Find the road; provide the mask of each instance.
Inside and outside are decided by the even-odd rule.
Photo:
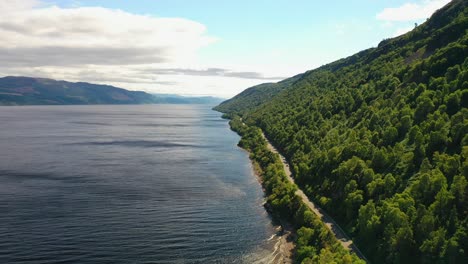
[[[356,254],[360,258],[368,263],[370,263],[367,259],[348,236],[334,220],[322,209],[309,199],[302,190],[298,187],[296,193],[303,201],[321,220],[327,227],[335,236],[339,242],[343,245],[344,248]],[[291,183],[297,186],[292,175],[289,165],[286,160],[271,143],[262,132],[263,137],[266,140],[268,149],[273,152],[279,154],[285,171],[288,179]]]

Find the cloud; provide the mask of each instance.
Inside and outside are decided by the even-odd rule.
[[[272,77],[267,77],[258,72],[246,71],[233,71],[226,69],[218,68],[196,69],[172,68],[167,69],[146,69],[142,72],[150,73],[158,75],[181,75],[202,76],[225,77],[230,77],[247,79],[264,80],[279,80],[287,78],[285,77],[276,76]]]
[[[91,65],[84,67],[79,65],[62,67],[51,66],[31,67],[1,68],[0,64],[0,72],[4,75],[26,76],[51,78],[76,82],[82,81],[101,84],[107,84],[132,90],[140,90],[152,93],[177,93],[187,95],[213,95],[228,98],[239,92],[239,89],[243,89],[264,82],[278,81],[285,78],[279,77],[266,77],[260,73],[249,71],[233,71],[221,68],[190,69],[180,68],[156,68],[160,65],[131,65],[123,67],[119,65]]]
[[[419,3],[413,3],[409,2],[395,8],[386,8],[382,11],[376,15],[377,20],[390,21],[414,21],[428,18],[438,9],[450,2],[450,0],[424,0]]]
[[[126,65],[152,63],[160,63],[169,61],[171,58],[163,47],[142,48],[136,49],[129,47],[73,47],[51,46],[45,47],[29,47],[7,48],[0,49],[0,61],[10,67],[15,66],[35,67],[40,66],[56,66],[79,65],[93,64],[94,65]]]
[[[2,13],[13,12],[28,10],[35,7],[40,6],[41,4],[39,0],[24,0],[20,1],[16,0],[3,0],[1,1],[0,2],[0,9]]]
[[[0,76],[17,75],[49,78],[72,81],[81,81],[113,85],[128,89],[144,90],[150,92],[175,93],[198,95],[215,95],[229,97],[237,93],[239,89],[251,86],[264,81],[276,81],[284,78],[273,74],[267,75],[255,70],[259,67],[226,66],[201,65],[198,57],[200,49],[216,42],[218,38],[208,35],[206,26],[193,20],[181,18],[168,18],[134,14],[125,11],[100,7],[81,7],[74,5],[66,8],[54,6],[38,0],[0,0],[0,62]]]
[[[68,77],[67,79],[82,80],[87,80],[88,82],[109,83],[125,83],[127,87],[130,84],[147,84],[155,86],[158,85],[174,85],[178,83],[171,81],[166,81],[160,80],[160,78],[155,76],[151,76],[139,75],[138,73],[126,70],[124,71],[118,71],[118,69],[109,69],[103,70],[100,68],[95,69],[91,69],[74,71],[66,73]]]
[[[91,64],[109,65],[144,64],[185,61],[192,59],[198,49],[212,42],[216,39],[206,35],[206,29],[204,25],[190,20],[178,18],[159,18],[128,13],[120,10],[115,10],[97,7],[61,8],[55,6],[38,8],[31,8],[38,4],[31,3],[0,11],[0,33],[2,37],[0,44],[0,59],[3,63],[28,66]]]

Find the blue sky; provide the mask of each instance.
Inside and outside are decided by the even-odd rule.
[[[382,39],[392,37],[399,29],[413,26],[415,22],[422,22],[423,19],[394,23],[390,25],[377,19],[376,15],[387,7],[397,7],[403,5],[407,1],[381,1],[375,0],[353,1],[320,1],[302,0],[248,1],[244,0],[232,1],[200,0],[196,1],[178,0],[148,0],[128,1],[124,0],[112,1],[56,1],[59,5],[67,7],[80,5],[99,6],[125,10],[133,13],[150,15],[160,17],[178,17],[185,18],[199,22],[205,25],[209,34],[219,38],[218,42],[203,50],[201,54],[205,59],[215,62],[220,56],[240,64],[250,60],[261,60],[277,63],[291,63],[310,64],[312,68],[318,64],[311,59],[320,58],[319,63],[327,62],[349,55],[366,48],[377,45]],[[280,57],[282,61],[278,61],[270,55]],[[313,52],[314,48],[322,52]]]
[[[262,1],[164,0],[140,0],[136,1],[120,0],[81,0],[22,0],[26,2],[34,1],[24,19],[18,19],[18,23],[23,23],[32,17],[44,17],[33,13],[43,12],[62,19],[73,10],[74,21],[68,25],[53,27],[51,20],[43,26],[75,41],[71,44],[57,39],[56,45],[66,47],[57,60],[86,52],[96,35],[106,35],[109,49],[119,51],[122,55],[121,65],[108,58],[101,59],[110,63],[81,60],[69,65],[45,65],[32,62],[33,70],[23,72],[48,77],[108,83],[131,89],[140,89],[152,92],[170,92],[197,95],[213,95],[229,97],[252,85],[270,81],[276,81],[353,54],[361,50],[375,46],[383,39],[393,37],[414,28],[414,23],[422,23],[434,10],[443,6],[449,0],[398,0],[322,1],[290,0]],[[157,30],[148,29],[145,34],[131,34],[136,44],[132,44],[125,32],[135,32],[145,24],[144,18],[152,18]],[[153,54],[160,53],[161,61],[156,58],[134,62],[138,52],[130,49],[148,50]],[[113,32],[112,21],[124,21],[123,26],[134,25],[119,32]],[[75,43],[78,48],[70,54],[66,53]],[[97,59],[104,52],[93,51]],[[106,43],[98,42],[103,50]],[[87,37],[81,33],[91,31]],[[161,22],[157,18],[170,19]],[[121,78],[109,78],[118,74]],[[86,21],[95,21],[94,26]],[[172,50],[166,54],[161,50]],[[80,36],[76,32],[80,26]],[[149,40],[149,34],[155,35]],[[109,17],[105,21],[101,17]],[[66,61],[76,61],[72,58]]]

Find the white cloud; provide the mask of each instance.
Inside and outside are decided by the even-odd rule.
[[[24,0],[20,1],[16,0],[4,0],[0,1],[0,9],[2,13],[5,13],[22,11],[31,9],[31,8],[39,6],[41,4],[39,0]]]
[[[377,19],[387,21],[415,21],[427,18],[431,16],[435,11],[450,2],[450,0],[424,0],[416,3],[409,2],[395,8],[386,8],[382,11],[376,15]]]
[[[187,61],[193,59],[198,49],[214,41],[213,37],[207,36],[205,26],[193,21],[177,18],[158,18],[132,14],[118,10],[107,9],[98,7],[60,8],[55,6],[43,8],[26,8],[22,6],[15,10],[0,11],[0,33],[2,37],[0,44],[0,59],[7,62],[39,65],[94,64],[133,64]],[[21,59],[17,61],[13,61],[14,56]]]
[[[180,93],[186,95],[215,95],[227,98],[233,96],[241,90],[260,83],[278,81],[285,77],[266,77],[250,69],[243,71],[233,71],[222,68],[166,68],[159,65],[131,65],[123,67],[119,65],[90,65],[84,67],[78,66],[57,67],[53,66],[29,67],[21,67],[0,69],[4,75],[12,75],[38,77],[45,77],[76,82],[83,81],[102,84],[107,84],[132,90],[140,90],[157,93]]]
[[[241,89],[268,80],[278,80],[282,77],[272,77],[241,67],[232,68],[225,66],[201,65],[197,57],[199,49],[216,41],[215,37],[208,35],[206,27],[198,22],[181,18],[164,18],[134,14],[119,10],[96,7],[76,7],[64,8],[48,5],[38,0],[0,0],[0,34],[3,38],[0,42],[0,75],[19,75],[50,78],[74,81],[84,81],[114,85],[129,89],[139,89],[151,92],[165,92],[191,94],[208,94],[230,97]]]

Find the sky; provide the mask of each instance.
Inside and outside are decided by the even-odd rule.
[[[414,28],[416,23],[421,24],[436,10],[447,4],[450,0],[355,0],[351,1],[333,0],[324,1],[302,0],[137,0],[0,0],[0,76],[28,76],[108,84],[131,90],[141,90],[153,93],[169,93],[194,96],[207,95],[229,98],[251,86],[267,82],[275,82],[348,56],[365,49],[377,46],[380,41],[403,34]]]

